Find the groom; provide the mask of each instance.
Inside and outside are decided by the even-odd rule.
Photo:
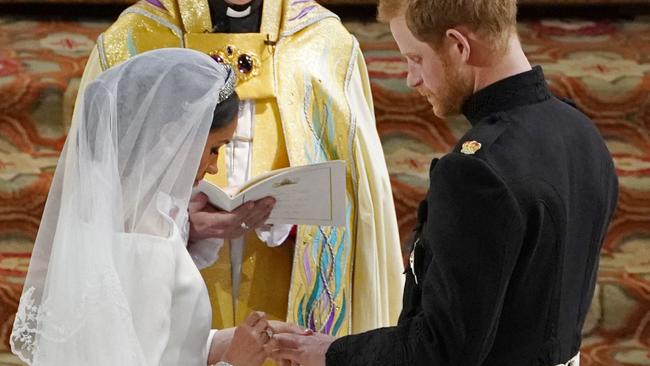
[[[481,366],[512,365],[531,366],[578,365],[581,340],[581,329],[592,298],[602,242],[617,202],[617,179],[610,155],[592,120],[551,94],[540,67],[531,67],[521,48],[516,32],[516,0],[380,0],[379,18],[390,23],[391,31],[408,65],[407,83],[428,99],[438,117],[463,113],[473,126],[449,154],[431,163],[430,189],[418,212],[419,229],[412,250],[404,296],[404,305],[398,325],[340,338],[317,334],[307,336],[284,334],[276,336],[282,348],[275,355],[303,365],[436,365]]]

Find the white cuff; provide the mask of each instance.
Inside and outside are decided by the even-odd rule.
[[[207,340],[207,346],[206,348],[207,352],[205,356],[205,359],[208,360],[209,358],[210,351],[212,346],[212,343],[214,336],[218,330],[216,329],[211,329]]]
[[[267,229],[259,228],[255,230],[259,239],[264,242],[270,247],[276,247],[280,245],[285,242],[291,231],[293,225],[287,224],[282,224],[278,225],[274,225]]]
[[[218,253],[224,244],[224,240],[217,238],[210,238],[197,241],[189,244],[187,249],[192,259],[199,270],[203,269],[215,263],[218,257]]]

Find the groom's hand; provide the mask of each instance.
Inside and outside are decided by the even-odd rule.
[[[231,239],[241,237],[249,231],[263,226],[270,215],[275,203],[275,199],[271,197],[267,197],[256,201],[247,202],[231,212],[223,211],[216,208],[208,203],[207,195],[199,193],[189,202],[190,238],[191,242],[209,238]]]
[[[310,335],[314,333],[310,330],[293,324],[275,320],[269,320],[269,323],[273,329],[276,334],[286,333],[302,335]]]
[[[278,334],[284,334],[282,333],[301,335],[310,335],[314,333],[309,329],[303,328],[294,324],[284,322],[275,320],[269,320],[269,324],[272,328],[274,332],[274,337],[277,337]],[[278,347],[277,349],[273,349],[269,357],[279,366],[296,366],[299,364],[293,363],[289,360],[274,357],[274,352],[279,351],[279,345],[277,342]]]
[[[278,334],[274,337],[278,343],[279,349],[272,353],[272,358],[278,360],[284,360],[304,366],[325,366],[325,355],[331,344],[335,339],[335,337],[319,333],[313,333],[309,332],[307,335],[303,335],[292,333],[284,333]]]

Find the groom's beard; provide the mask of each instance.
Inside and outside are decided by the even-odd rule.
[[[462,105],[473,93],[473,80],[467,75],[463,75],[455,66],[445,63],[443,69],[443,79],[438,88],[434,91],[422,86],[417,89],[420,94],[427,99],[432,108],[435,115],[440,118],[444,118],[461,114]]]
[[[263,4],[263,0],[252,0],[248,3],[244,5],[236,5],[228,3],[226,0],[208,0],[211,16],[213,21],[212,33],[258,33],[259,31],[262,16]]]

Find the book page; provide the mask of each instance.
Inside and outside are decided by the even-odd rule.
[[[222,210],[230,212],[238,207],[243,204],[242,197],[234,197],[225,190],[221,188],[206,180],[201,180],[198,185],[194,190],[202,192],[208,197],[208,201],[214,206]]]
[[[272,224],[295,224],[333,226],[343,226],[345,222],[345,188],[346,184],[345,173],[345,164],[342,160],[286,169],[249,187],[237,196],[243,196],[242,202],[254,201],[269,196],[276,198],[276,204],[267,223]]]
[[[339,226],[345,225],[346,169],[345,162],[340,160],[281,169],[265,173],[251,179],[239,189],[239,193],[233,196],[222,189],[205,180],[200,181],[197,189],[207,195],[210,203],[223,210],[232,211],[245,202],[254,201],[270,196],[275,198],[276,204],[267,223],[272,224],[299,224],[306,225]]]

